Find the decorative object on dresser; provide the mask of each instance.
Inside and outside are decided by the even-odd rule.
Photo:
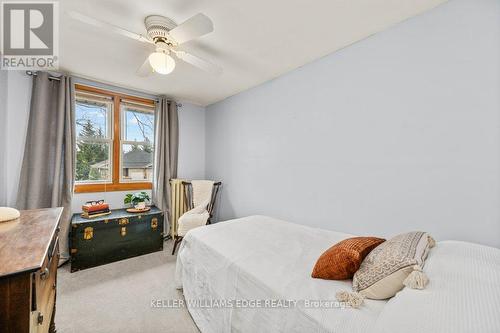
[[[17,210],[13,208],[7,207],[0,207],[0,222],[3,222],[12,220],[16,219],[20,216],[20,212]]]
[[[185,203],[189,210],[184,213],[178,218],[177,227],[174,238],[174,244],[172,252],[172,255],[175,254],[176,248],[182,239],[189,230],[205,225],[210,224],[214,209],[218,192],[222,183],[206,180],[192,180],[191,182],[183,181],[181,183],[184,188],[183,191]]]
[[[163,227],[164,219],[163,212],[153,205],[149,211],[141,213],[128,213],[125,209],[111,210],[111,215],[90,219],[84,219],[78,214],[73,215],[71,226],[70,244],[71,262],[71,272],[101,265],[145,254],[163,250]]]
[[[35,332],[40,333],[55,332],[55,326],[54,322],[56,295],[57,269],[59,259],[58,242],[59,222],[64,208],[51,208],[21,211],[18,219],[2,223],[2,225],[9,225],[9,228],[0,228],[0,332],[5,333],[22,333]]]

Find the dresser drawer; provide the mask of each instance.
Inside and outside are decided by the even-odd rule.
[[[51,247],[52,250],[47,257],[40,271],[36,272],[34,277],[35,283],[35,292],[36,298],[34,302],[35,310],[33,313],[35,326],[36,328],[35,332],[48,332],[52,317],[55,303],[57,275],[57,269],[59,260],[58,245],[58,238],[56,238]]]

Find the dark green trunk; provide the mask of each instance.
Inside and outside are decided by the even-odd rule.
[[[89,219],[84,219],[78,214],[73,215],[70,238],[71,272],[97,266],[124,259],[163,250],[163,212],[153,206],[150,211],[143,213],[128,213],[125,209],[113,210],[110,215]]]

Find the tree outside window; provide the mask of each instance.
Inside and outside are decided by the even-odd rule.
[[[75,102],[75,126],[77,135],[76,150],[76,168],[75,172],[76,192],[89,192],[146,189],[151,188],[151,184],[153,172],[154,136],[154,101],[131,97],[120,94],[82,86],[77,86]]]

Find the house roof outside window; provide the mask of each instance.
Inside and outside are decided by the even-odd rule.
[[[147,151],[139,150],[133,150],[124,154],[123,157],[122,167],[130,169],[144,169],[152,167],[152,153]],[[108,159],[94,164],[90,167],[95,169],[108,168]]]

